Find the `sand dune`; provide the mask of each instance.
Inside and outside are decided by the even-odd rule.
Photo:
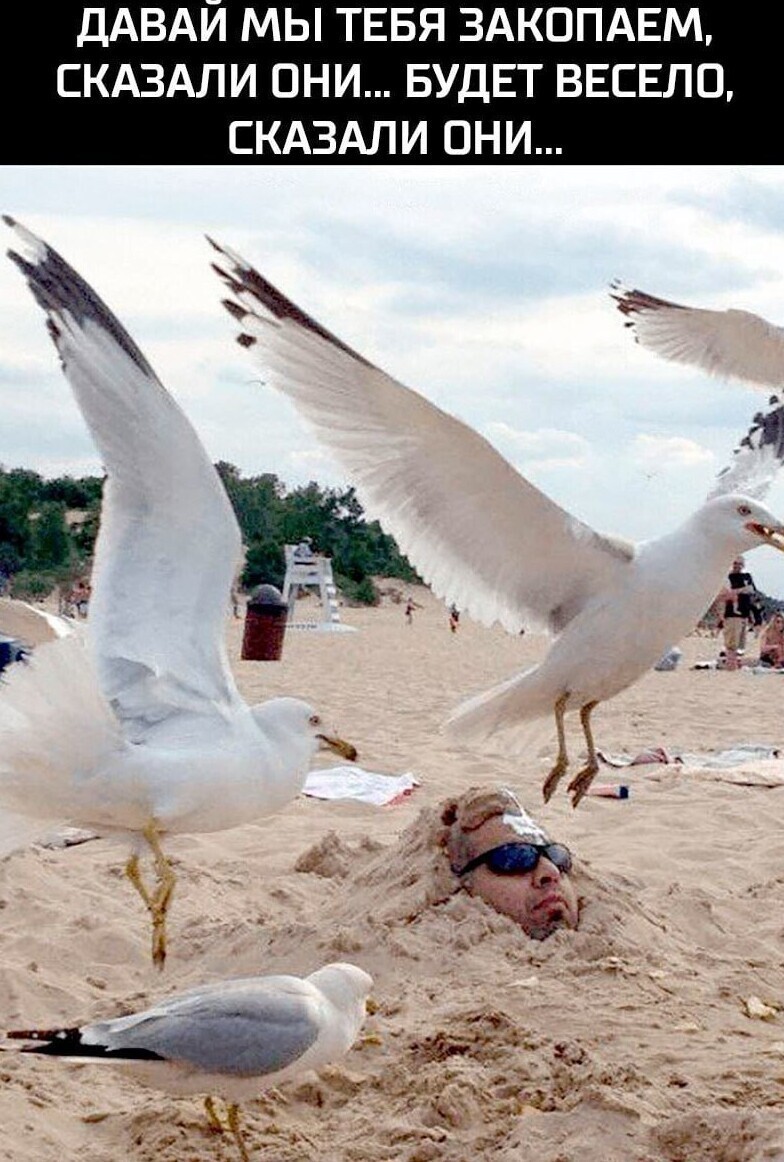
[[[343,611],[354,635],[289,634],[281,663],[239,662],[240,621],[226,624],[241,691],[252,700],[283,692],[305,696],[360,750],[360,763],[376,771],[414,771],[423,784],[406,802],[389,809],[300,799],[278,816],[231,832],[169,840],[180,878],[170,920],[170,958],[163,977],[149,967],[147,919],[121,872],[124,850],[102,840],[59,851],[26,849],[0,864],[0,1026],[73,1023],[121,1012],[201,981],[256,972],[308,972],[330,959],[351,959],[374,974],[379,1008],[366,1025],[367,1038],[339,1065],[276,1090],[246,1108],[247,1138],[254,1155],[280,1162],[430,1162],[519,1162],[752,1162],[784,1159],[784,788],[744,787],[667,767],[608,771],[604,781],[631,784],[629,801],[586,799],[575,813],[564,795],[540,809],[541,780],[554,744],[549,725],[541,732],[545,751],[520,759],[455,750],[438,727],[455,702],[542,656],[543,639],[484,630],[465,620],[453,637],[443,605],[417,590],[422,606],[408,627],[400,605]],[[178,1100],[139,1087],[109,1068],[75,1066],[7,1053],[0,1058],[0,1158],[9,1162],[230,1160],[232,1146],[208,1133],[198,1100]],[[433,808],[444,797],[481,782],[506,783],[575,854],[583,907],[580,930],[531,943],[514,924],[453,888],[431,845],[439,825]],[[783,677],[689,670],[690,662],[715,654],[716,642],[691,636],[680,671],[651,674],[595,714],[597,741],[607,750],[634,753],[648,746],[715,751],[743,742],[782,744]],[[27,637],[11,603],[0,602],[0,629]],[[744,1002],[755,995],[778,1012],[768,1021],[747,1016]]]

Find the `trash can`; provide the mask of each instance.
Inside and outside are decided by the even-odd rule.
[[[0,673],[12,663],[26,660],[29,651],[20,640],[11,637],[4,634],[0,633]]]
[[[264,584],[259,586],[250,594],[247,605],[241,656],[243,660],[280,660],[282,651],[289,605],[283,601],[280,591],[272,585]]]

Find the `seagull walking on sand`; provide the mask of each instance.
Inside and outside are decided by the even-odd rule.
[[[305,977],[274,975],[230,980],[199,987],[169,998],[147,1010],[121,1017],[68,1028],[9,1031],[6,1038],[31,1042],[21,1051],[58,1057],[79,1064],[117,1065],[141,1083],[175,1095],[206,1094],[205,1107],[212,1130],[231,1131],[243,1162],[250,1159],[241,1131],[239,1103],[304,1071],[317,1069],[343,1056],[355,1042],[364,1022],[372,978],[357,966],[336,961]],[[225,1125],[216,1108],[215,1095],[228,1103]]]
[[[89,285],[41,240],[7,217],[22,253],[8,251],[43,310],[65,374],[99,450],[107,473],[93,573],[93,590],[86,632],[38,647],[29,663],[10,672],[0,695],[0,817],[5,851],[21,845],[56,823],[133,836],[135,846],[125,870],[152,917],[153,961],[162,968],[166,953],[166,917],[176,878],[161,840],[169,832],[208,832],[234,827],[280,809],[301,791],[314,752],[323,745],[352,760],[357,754],[351,745],[326,731],[316,710],[299,699],[279,698],[251,707],[242,700],[230,670],[224,642],[224,621],[241,545],[240,531],[224,488],[192,427],[129,335]],[[142,879],[139,855],[145,841],[152,855],[155,881],[151,887]]]
[[[766,543],[784,551],[784,526],[758,499],[784,458],[784,408],[777,399],[761,423],[756,422],[734,458],[732,469],[717,480],[705,503],[679,527],[654,540],[637,544],[600,534],[564,510],[526,480],[478,433],[399,383],[333,335],[278,290],[235,252],[212,243],[221,256],[214,268],[231,293],[224,304],[238,326],[237,339],[264,370],[267,381],[290,398],[349,473],[364,505],[382,523],[437,595],[484,624],[498,623],[516,635],[524,625],[539,625],[556,637],[543,662],[467,701],[449,717],[454,737],[476,743],[500,734],[512,749],[526,746],[525,722],[554,715],[559,753],[542,789],[548,801],[568,767],[564,720],[568,712],[578,712],[587,748],[587,761],[567,786],[576,807],[599,769],[590,718],[595,708],[645,674],[671,645],[692,629],[721,587],[732,557]]]

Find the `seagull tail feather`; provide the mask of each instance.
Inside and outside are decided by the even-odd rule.
[[[25,663],[17,663],[7,671],[0,686],[0,856],[24,846],[54,824],[71,821],[79,795],[77,786],[83,779],[85,803],[90,795],[88,775],[124,743],[120,726],[101,692],[92,659],[80,634],[39,645]]]
[[[529,728],[531,723],[552,713],[554,700],[539,679],[539,667],[533,667],[465,701],[454,710],[446,722],[446,731],[455,743],[468,745],[490,743],[505,751],[524,752],[531,748],[533,736]]]

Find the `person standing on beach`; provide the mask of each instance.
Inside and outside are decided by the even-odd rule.
[[[405,617],[408,625],[413,625],[413,613],[414,609],[423,608],[419,604],[415,602],[411,596],[409,595],[406,602],[405,611]]]
[[[741,654],[745,648],[746,634],[752,610],[752,597],[757,591],[750,573],[745,571],[745,563],[743,557],[738,557],[733,562],[728,578],[729,586],[723,592],[724,605],[723,620],[723,634],[726,653],[726,669],[735,669],[739,667]]]
[[[91,584],[85,579],[80,579],[77,582],[71,595],[71,602],[79,617],[83,619],[87,618],[91,593]]]
[[[459,624],[460,613],[455,604],[451,604],[449,611],[449,626],[451,633],[456,634]]]

